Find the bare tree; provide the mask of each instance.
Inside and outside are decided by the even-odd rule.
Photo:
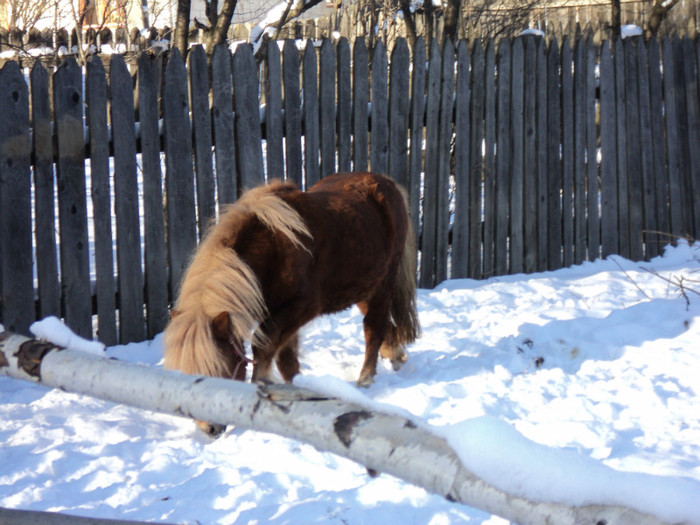
[[[458,26],[461,12],[462,0],[446,0],[446,4],[444,6],[444,16],[443,39],[445,40],[449,39],[455,41],[458,36]]]
[[[216,14],[209,13],[209,19],[212,26],[214,28],[210,35],[207,45],[207,50],[210,55],[213,54],[214,48],[218,45],[226,42],[227,37],[230,26],[237,4],[237,0],[224,0],[221,12]]]
[[[611,0],[611,25],[612,37],[615,38],[619,37],[621,34],[621,0]]]
[[[7,20],[8,27],[28,31],[36,26],[38,22],[54,9],[57,0],[9,0],[6,4],[8,17]]]
[[[188,39],[190,16],[191,0],[177,0],[177,12],[175,24],[175,29],[172,42],[172,47],[179,50],[183,57],[185,56],[188,48]]]
[[[653,4],[651,10],[644,32],[646,38],[651,38],[656,36],[661,25],[675,5],[680,1],[678,0],[652,0]]]
[[[128,19],[129,7],[126,0],[104,1],[98,6],[94,0],[85,1],[75,0],[63,0],[60,4],[67,5],[70,13],[69,17],[74,25],[74,33],[79,63],[85,64],[87,60],[87,55],[98,51],[97,46],[101,43],[97,40],[111,22],[125,28],[128,34]]]

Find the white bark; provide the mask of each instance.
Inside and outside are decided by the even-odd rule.
[[[44,385],[145,409],[226,425],[233,425],[288,437],[310,444],[322,451],[332,452],[355,461],[374,471],[390,474],[454,501],[464,503],[521,524],[647,525],[664,523],[656,517],[623,507],[604,505],[572,507],[557,503],[534,501],[506,493],[482,480],[465,468],[446,440],[402,417],[369,410],[365,407],[288,385],[259,386],[236,381],[183,375],[60,348],[21,336],[0,333],[0,373],[20,379],[36,381]]]

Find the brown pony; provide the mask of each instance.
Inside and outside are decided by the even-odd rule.
[[[284,380],[289,381],[299,372],[297,330],[318,315],[341,311],[356,303],[364,315],[365,357],[357,384],[365,387],[373,382],[379,353],[390,360],[396,370],[407,359],[403,346],[417,339],[420,331],[416,309],[415,243],[406,207],[405,193],[387,177],[368,173],[346,173],[328,176],[304,193],[290,183],[276,182],[248,191],[222,215],[219,222],[211,228],[196,252],[184,277],[173,315],[164,335],[165,367],[191,373],[245,380],[246,358],[243,342],[250,340],[253,354],[253,381],[269,380],[273,358]]]

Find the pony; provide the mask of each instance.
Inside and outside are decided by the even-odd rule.
[[[368,173],[338,173],[324,178],[305,192],[289,182],[276,181],[247,191],[223,212],[218,223],[212,225],[195,252],[183,277],[178,297],[163,337],[165,368],[192,374],[245,380],[247,364],[253,363],[252,382],[270,382],[273,360],[283,380],[290,382],[300,369],[298,358],[298,330],[317,316],[341,311],[356,304],[363,315],[365,356],[356,385],[366,387],[374,381],[379,354],[390,360],[396,371],[407,359],[405,347],[420,336],[420,327],[416,307],[416,252],[414,235],[409,218],[406,191],[384,175]],[[251,343],[253,359],[246,357],[245,342]]]

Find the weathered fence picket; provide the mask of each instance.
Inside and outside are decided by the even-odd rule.
[[[162,330],[168,319],[168,311],[169,297],[165,225],[163,209],[163,188],[160,156],[161,144],[159,129],[159,107],[160,81],[163,65],[161,57],[154,57],[146,53],[139,55],[138,66],[138,105],[142,178],[143,182],[144,228],[144,300],[147,314],[146,331],[148,337],[153,337]],[[219,194],[219,202],[233,199],[232,195],[220,189]],[[217,169],[224,173],[225,169],[217,162]],[[229,57],[228,51],[225,56]]]
[[[299,71],[300,63],[295,41],[289,40],[285,44],[283,50],[284,107],[285,129],[286,178],[300,187],[302,186],[302,176],[303,166],[301,142],[302,133],[301,114],[301,101],[299,77]]]
[[[560,57],[558,44],[555,40],[550,43],[547,58],[547,119],[546,148],[547,154],[546,167],[547,175],[546,179],[547,189],[546,193],[547,205],[547,222],[548,240],[547,255],[548,269],[559,269],[562,265],[562,197],[562,163],[561,159],[562,151],[562,117],[561,113],[562,105],[562,79],[560,73]]]
[[[484,174],[484,196],[482,258],[482,273],[475,273],[473,277],[480,278],[494,274],[494,246],[496,215],[495,203],[496,193],[496,131],[497,127],[496,112],[497,97],[496,84],[496,62],[495,47],[493,41],[489,41],[486,48],[484,78],[485,93],[484,108],[484,162],[483,166]]]
[[[615,81],[613,63],[613,58],[609,42],[605,41],[602,46],[600,60],[600,124],[601,158],[600,176],[601,180],[601,233],[602,253],[603,257],[618,253],[618,245],[617,182],[615,166],[617,157],[616,136],[617,131],[614,99],[615,95]]]
[[[524,76],[523,95],[523,189],[523,266],[526,273],[534,272],[537,268],[538,241],[537,230],[538,219],[537,210],[538,170],[536,120],[537,116],[537,85],[542,79],[538,78],[536,42],[542,40],[533,36],[528,36],[524,41],[524,63],[523,70]]]
[[[282,178],[285,171],[284,166],[284,132],[282,114],[282,75],[280,51],[275,42],[269,42],[267,52],[267,60],[265,64],[266,74],[264,81],[265,99],[264,124],[265,134],[267,169],[268,178]],[[225,48],[222,48],[222,55],[226,56]],[[221,102],[226,105],[226,99]],[[215,70],[213,63],[211,68]]]
[[[92,334],[92,305],[90,285],[89,258],[89,247],[86,196],[85,145],[83,119],[83,95],[81,70],[74,59],[68,59],[54,74],[54,87],[53,92],[55,130],[57,141],[56,177],[60,231],[60,253],[61,287],[63,292],[64,316],[66,323],[79,335],[89,338]]]
[[[55,194],[53,163],[53,147],[49,95],[49,79],[47,70],[37,62],[30,73],[32,116],[31,124],[33,133],[33,160],[35,199],[36,262],[38,287],[40,291],[38,295],[38,315],[42,318],[49,315],[59,316],[61,312],[61,292],[59,281],[56,245],[55,210]]]
[[[380,173],[388,173],[388,139],[389,133],[388,110],[388,86],[387,69],[388,65],[386,49],[382,42],[378,41],[373,53],[371,65],[371,95],[370,118],[370,170]]]
[[[103,63],[99,58],[93,57],[88,63],[86,69],[86,121],[89,132],[90,175],[93,216],[94,246],[94,268],[97,278],[94,292],[96,301],[98,332],[101,341],[108,345],[113,345],[118,341],[116,325],[116,290],[112,228],[112,206],[110,190],[110,168],[109,133],[107,113],[107,80]]]
[[[524,115],[524,44],[523,39],[518,39],[513,43],[511,58],[511,114],[512,140],[510,176],[510,200],[509,205],[510,227],[510,273],[520,273],[524,271],[524,206]]]
[[[455,189],[455,203],[452,233],[453,233],[452,244],[453,249],[452,266],[452,275],[457,278],[464,278],[468,276],[469,258],[469,232],[470,218],[469,195],[469,156],[470,152],[469,141],[470,96],[471,96],[469,51],[466,41],[460,41],[457,47],[457,65],[455,111],[455,133],[454,140],[455,144],[454,167]]]
[[[396,45],[391,54],[391,67],[389,83],[388,120],[389,129],[388,146],[388,162],[387,173],[404,187],[408,187],[409,180],[408,159],[409,108],[410,94],[410,74],[409,70],[410,54],[406,41],[400,40]]]
[[[336,46],[337,58],[337,76],[336,80],[337,100],[336,114],[337,118],[337,144],[338,166],[339,171],[351,171],[352,131],[351,125],[352,113],[351,68],[352,63],[349,42],[345,39],[341,39]]]
[[[452,128],[454,81],[454,49],[451,41],[446,41],[443,47],[440,74],[438,130],[438,165],[434,177],[437,184],[437,196],[435,204],[436,216],[436,260],[435,283],[447,280],[449,264],[449,256],[448,252],[451,208],[450,210],[450,164],[453,132]],[[455,144],[455,147],[467,147],[467,144],[459,145]]]
[[[134,341],[143,340],[145,336],[142,258],[141,253],[141,232],[139,214],[138,182],[137,178],[133,88],[131,76],[121,55],[114,55],[110,64],[110,101],[114,156],[114,181],[117,254],[117,269],[119,300],[119,325],[120,341]],[[201,216],[203,207],[199,206]]]
[[[562,210],[562,263],[565,268],[574,264],[574,169],[575,162],[574,93],[574,81],[572,69],[573,56],[568,39],[564,39],[561,50],[561,119],[561,152],[562,164],[561,168]]]
[[[441,59],[440,48],[434,40],[430,47],[427,74],[427,89],[425,127],[425,152],[423,186],[423,205],[422,230],[420,246],[421,255],[419,283],[421,287],[429,287],[431,282],[435,282],[437,273],[437,214],[439,154],[440,83]]]
[[[407,188],[409,195],[409,209],[415,234],[419,237],[421,230],[420,211],[423,165],[423,150],[425,103],[426,61],[426,48],[423,39],[417,39],[414,44],[412,66],[412,76],[409,130],[409,137],[410,146]]]
[[[210,222],[215,216],[215,187],[212,160],[212,129],[209,99],[209,79],[207,59],[203,46],[197,45],[191,49],[188,56],[189,64],[189,86],[192,129],[193,151],[195,167],[198,223],[201,238]]]
[[[336,172],[336,72],[337,68],[335,48],[330,40],[324,40],[320,50],[319,73],[319,118],[320,162],[320,176],[324,177]]]
[[[30,138],[27,132],[29,128],[29,102],[28,89],[17,63],[8,63],[0,72],[0,160],[2,167],[2,188],[0,192],[0,258],[1,262],[0,277],[2,284],[3,302],[2,315],[8,329],[21,329],[34,318],[34,289],[32,279],[32,224],[31,217]],[[8,304],[8,298],[14,300]],[[15,253],[19,256],[10,256]]]
[[[171,54],[166,67],[163,88],[163,106],[166,165],[166,181],[165,188],[167,204],[167,224],[166,228],[170,285],[172,296],[176,296],[189,258],[197,243],[197,233],[195,207],[193,161],[186,72],[185,65],[180,53],[176,50]]]
[[[51,77],[39,63],[29,73],[29,86],[17,64],[7,63],[0,76],[0,165],[0,320],[10,329],[23,332],[37,316],[59,315],[82,336],[96,333],[108,344],[152,337],[162,330],[190,254],[218,209],[267,178],[285,178],[305,187],[334,170],[376,170],[386,172],[407,188],[413,224],[419,239],[419,285],[429,288],[450,277],[482,278],[509,273],[543,271],[615,253],[638,260],[655,256],[671,237],[700,235],[700,133],[699,40],[619,40],[596,47],[590,38],[559,44],[528,36],[493,44],[479,41],[439,44],[418,39],[411,51],[403,39],[389,52],[380,44],[369,52],[363,40],[331,42],[299,50],[294,41],[267,43],[266,65],[259,67],[249,46],[239,46],[233,56],[225,46],[218,47],[209,61],[201,46],[191,49],[186,63],[176,50],[166,57],[141,54],[132,75],[119,55],[108,64],[93,58],[83,73],[69,58]]]
[[[665,153],[663,97],[657,95],[662,92],[662,83],[660,53],[658,40],[651,40],[648,47],[649,61],[649,80],[651,111],[652,143],[654,161],[653,170],[654,187],[656,194],[656,209],[654,213],[657,222],[656,231],[647,232],[647,245],[649,256],[652,257],[662,252],[663,245],[669,240],[660,232],[671,232],[670,228],[668,208],[669,199],[667,178],[664,174],[666,169],[666,160]]]
[[[367,49],[363,39],[357,39],[354,44],[353,49],[353,115],[352,119],[353,135],[353,147],[352,158],[354,171],[366,171],[368,167],[368,124],[369,86],[369,63]]]
[[[497,104],[497,148],[498,154],[496,162],[495,228],[494,241],[494,275],[502,275],[508,273],[509,265],[508,247],[509,225],[509,211],[510,193],[509,188],[511,157],[511,126],[510,122],[511,78],[511,48],[509,40],[502,40],[498,48],[497,64],[498,70],[497,89],[499,94]]]
[[[320,138],[318,126],[319,120],[318,81],[317,58],[313,44],[309,41],[303,54],[303,78],[302,82],[303,90],[303,108],[302,119],[304,127],[304,187],[308,188],[320,180],[319,151],[319,142]]]
[[[258,92],[258,74],[252,51],[249,46],[238,46],[233,58],[233,78],[242,80],[234,83],[234,97],[236,141],[236,157],[239,164],[240,183],[241,189],[249,189],[258,185],[264,181],[264,171],[262,155],[262,139]]]

